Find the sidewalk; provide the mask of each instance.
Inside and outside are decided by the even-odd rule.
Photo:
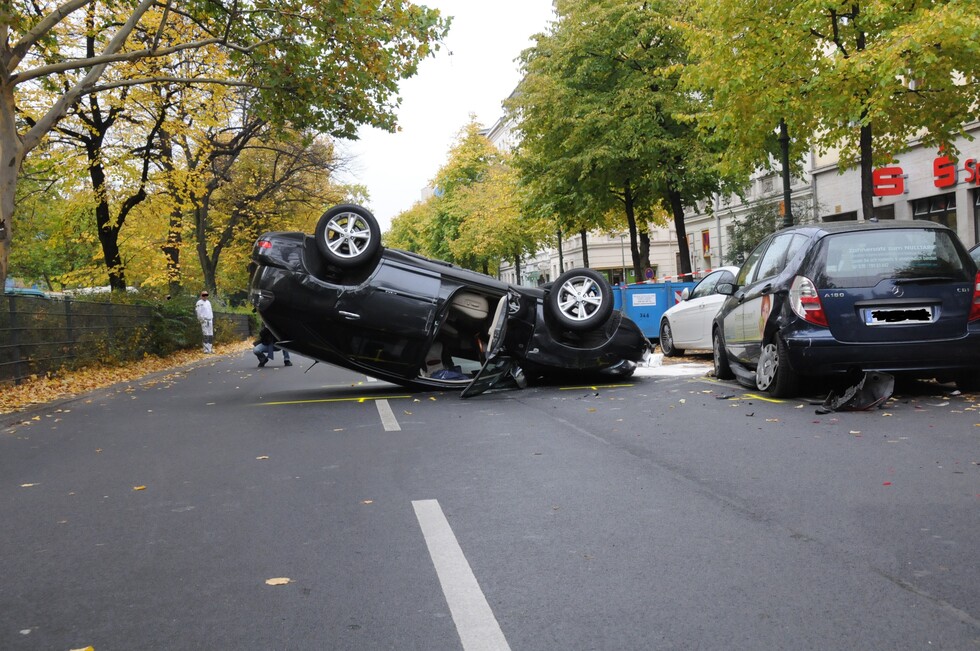
[[[680,358],[676,361],[671,360],[665,363],[663,353],[656,353],[651,356],[650,362],[637,368],[634,375],[640,377],[674,377],[697,376],[705,375],[713,371],[713,364],[709,362],[703,362],[689,357],[685,358]]]

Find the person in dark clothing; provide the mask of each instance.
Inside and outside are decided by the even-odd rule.
[[[253,352],[259,360],[258,367],[264,367],[268,361],[274,360],[274,351],[281,350],[283,354],[284,366],[292,366],[290,359],[289,352],[275,346],[275,336],[264,324],[259,333],[259,337],[255,342]]]

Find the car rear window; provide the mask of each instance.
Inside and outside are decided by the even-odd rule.
[[[970,281],[969,272],[948,231],[928,229],[886,229],[833,234],[826,236],[821,242],[821,249],[816,259],[817,274],[814,280],[820,288],[870,287],[887,278],[946,278],[957,281]]]

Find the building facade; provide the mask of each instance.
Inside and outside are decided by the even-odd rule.
[[[964,135],[954,143],[959,153],[956,160],[913,139],[908,150],[897,157],[896,163],[874,170],[875,197],[874,217],[880,219],[925,219],[945,224],[954,230],[968,247],[980,241],[980,141],[980,120],[964,125]],[[697,277],[715,267],[732,263],[728,256],[732,225],[760,203],[782,203],[782,180],[778,171],[753,174],[742,198],[737,195],[713,197],[710,201],[701,202],[686,214],[685,223],[692,270]],[[821,154],[807,153],[803,162],[804,176],[790,180],[793,209],[805,205],[815,221],[827,222],[868,219],[862,214],[860,173],[857,168],[839,170],[836,150]],[[651,227],[650,265],[639,279],[634,277],[627,233],[590,233],[588,237],[589,267],[605,272],[611,283],[657,281],[677,277],[680,264],[676,229],[671,225]],[[519,279],[512,261],[502,262],[500,270],[501,279],[511,283],[534,285],[554,279],[560,274],[558,249],[546,249],[523,262]],[[582,238],[576,235],[565,239],[562,247],[564,270],[583,265]],[[508,151],[514,146],[515,127],[502,125],[503,120],[493,127],[499,134],[506,134]]]

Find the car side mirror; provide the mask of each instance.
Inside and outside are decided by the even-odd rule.
[[[681,302],[688,300],[690,297],[690,288],[685,287],[682,292],[680,298]]]
[[[729,296],[734,295],[735,291],[735,285],[732,283],[719,283],[716,287],[716,293],[723,295]]]

